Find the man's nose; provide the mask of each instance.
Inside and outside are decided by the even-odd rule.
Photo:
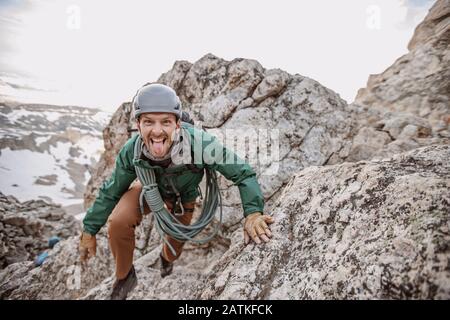
[[[158,123],[156,123],[153,128],[153,134],[158,136],[162,134],[163,130],[162,131],[162,126]]]

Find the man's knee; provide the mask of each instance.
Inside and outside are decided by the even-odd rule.
[[[108,220],[108,234],[110,238],[118,236],[123,233],[126,232],[129,227],[127,222],[125,219],[121,219],[119,215],[111,214],[110,218]]]
[[[108,220],[108,233],[110,237],[128,233],[126,232],[134,231],[135,227],[139,225],[141,220],[140,214],[131,208],[122,207],[120,208],[115,208],[112,213]]]

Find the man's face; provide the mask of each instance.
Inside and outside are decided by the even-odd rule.
[[[168,153],[174,137],[176,129],[180,128],[180,122],[176,120],[176,115],[169,113],[143,113],[137,121],[137,126],[143,140],[148,149],[155,158],[163,158]]]

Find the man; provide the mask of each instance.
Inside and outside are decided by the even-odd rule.
[[[190,225],[200,184],[205,170],[187,170],[171,184],[163,173],[171,168],[181,144],[188,144],[188,149],[193,152],[195,139],[201,134],[200,152],[211,146],[222,148],[224,158],[234,160],[223,163],[219,161],[206,163],[201,155],[201,163],[196,164],[196,169],[215,169],[238,186],[244,211],[244,237],[246,245],[251,240],[258,244],[269,241],[271,234],[268,224],[273,223],[273,218],[263,214],[264,200],[253,169],[235,154],[223,146],[213,137],[204,131],[180,121],[182,114],[180,100],[173,89],[161,84],[151,84],[140,88],[133,100],[136,123],[139,134],[129,139],[119,152],[111,178],[103,184],[96,199],[83,220],[84,228],[80,241],[81,260],[85,261],[96,254],[96,234],[108,220],[109,245],[115,260],[116,270],[116,280],[113,286],[112,299],[125,299],[129,291],[138,283],[133,265],[133,253],[135,246],[135,228],[140,224],[142,217],[139,203],[142,186],[136,179],[136,167],[141,160],[146,162],[155,170],[158,189],[167,209],[184,225]],[[167,235],[160,256],[161,277],[165,277],[171,273],[174,261],[180,256],[184,243]],[[177,213],[176,202],[174,195],[175,188],[182,204],[182,214]],[[141,141],[142,153],[136,162],[134,145]],[[148,205],[144,203],[143,210],[145,215],[150,212]]]

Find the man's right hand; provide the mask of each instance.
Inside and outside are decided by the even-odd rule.
[[[91,235],[85,232],[83,232],[80,239],[79,249],[80,253],[80,258],[81,262],[85,262],[90,258],[96,255],[96,239],[95,235]]]

